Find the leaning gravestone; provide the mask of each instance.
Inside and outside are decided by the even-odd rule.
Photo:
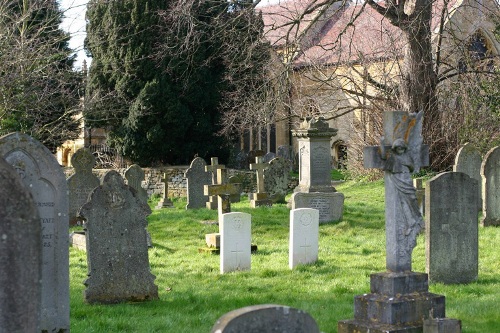
[[[426,183],[426,215],[425,219],[426,249],[426,269],[430,281],[448,284],[455,283],[469,283],[477,280],[478,274],[478,221],[477,202],[478,196],[476,180],[461,172],[447,172],[438,175]]]
[[[207,165],[204,159],[197,156],[191,163],[189,168],[186,171],[184,176],[187,180],[187,202],[186,209],[204,208],[208,200],[208,196],[204,194],[204,186],[211,183],[211,179],[212,173],[204,170]]]
[[[69,332],[70,327],[69,290],[69,246],[68,189],[66,179],[62,169],[52,153],[43,145],[29,136],[21,133],[12,133],[0,138],[0,155],[16,170],[25,186],[30,190],[38,210],[42,232],[42,271],[41,310],[39,327],[41,331],[54,332]]]
[[[220,237],[220,242],[221,246],[220,251],[220,273],[222,274],[234,271],[250,270],[251,266],[251,215],[246,213],[234,212],[222,214],[220,217],[219,227],[221,236]]]
[[[280,157],[276,157],[269,162],[269,166],[264,170],[264,186],[265,192],[269,193],[270,199],[275,203],[285,203],[285,197],[288,191],[289,181],[289,175],[291,163],[287,160]]]
[[[500,225],[500,206],[498,203],[498,199],[500,195],[500,147],[494,147],[486,154],[481,167],[481,173],[483,181],[483,185],[482,189],[483,193],[483,217],[480,223],[484,226],[495,226]]]
[[[317,323],[307,312],[286,306],[270,304],[264,305],[258,305],[250,306],[231,311],[220,317],[212,328],[211,333],[272,333],[276,332],[297,333],[320,333]]]
[[[319,210],[308,208],[302,208],[300,209],[291,210],[290,215],[290,236],[289,259],[289,264],[290,270],[301,264],[308,264],[316,262],[318,258],[319,230]]]
[[[462,172],[466,174],[470,177],[477,180],[478,184],[478,199],[479,197],[478,206],[478,210],[482,210],[482,182],[481,171],[482,157],[480,152],[474,147],[471,144],[467,143],[460,148],[457,154],[455,159],[455,163],[453,167],[453,172]]]
[[[144,301],[158,298],[158,289],[154,282],[155,277],[150,271],[146,238],[147,217],[152,211],[145,202],[134,195],[130,186],[126,185],[119,173],[113,170],[107,172],[103,178],[102,184],[93,191],[88,202],[81,209],[79,214],[85,219],[85,225],[87,245],[88,278],[84,283],[86,287],[84,294],[85,301],[89,303],[116,303],[130,301]]]
[[[92,169],[95,163],[95,158],[92,154],[89,149],[81,148],[75,152],[75,153],[71,158],[71,163],[75,171],[75,173],[67,179],[69,194],[69,221],[70,225],[77,225],[77,212],[87,201],[89,195],[95,187],[99,186],[100,184],[99,178],[92,173]]]
[[[41,241],[41,226],[37,208],[30,193],[23,183],[14,169],[0,156],[0,234],[3,238],[0,242],[0,305],[0,332],[39,332],[40,303],[41,289],[42,246]]]
[[[142,182],[145,178],[145,174],[143,169],[137,164],[132,164],[125,172],[125,177],[127,180],[128,185],[135,189],[137,193],[137,195],[142,201],[147,203],[148,197],[146,190],[142,186]]]

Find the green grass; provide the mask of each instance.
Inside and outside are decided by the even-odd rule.
[[[232,210],[252,213],[252,242],[258,246],[258,252],[252,255],[252,270],[219,275],[219,255],[199,254],[197,249],[205,246],[204,234],[219,231],[216,225],[201,222],[217,220],[217,212],[203,209],[185,211],[185,200],[174,200],[175,209],[154,210],[149,219],[148,229],[152,236],[154,247],[149,250],[151,270],[156,277],[160,300],[114,305],[87,305],[83,300],[84,281],[87,273],[86,256],[84,252],[70,248],[71,295],[71,331],[76,333],[107,332],[208,332],[219,317],[228,311],[250,305],[271,303],[292,306],[306,311],[312,315],[318,323],[322,332],[337,332],[338,320],[353,318],[353,296],[369,292],[369,274],[385,271],[385,250],[383,194],[383,182],[355,183],[350,181],[336,187],[345,195],[344,219],[341,223],[320,225],[319,261],[315,264],[301,266],[292,271],[288,267],[288,243],[289,209],[284,205],[251,209],[247,201],[232,204]],[[496,247],[500,242],[500,228],[480,228],[480,268],[478,282],[466,285],[431,284],[430,292],[446,295],[446,317],[462,319],[463,333],[489,333],[498,331],[500,316],[498,309],[500,297],[500,255]],[[414,251],[414,271],[425,271],[424,239],[421,235]]]

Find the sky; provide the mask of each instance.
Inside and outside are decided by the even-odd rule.
[[[61,8],[64,12],[65,17],[62,23],[61,28],[71,33],[70,47],[77,53],[77,58],[74,67],[77,69],[81,69],[83,60],[87,60],[87,65],[90,67],[91,59],[85,56],[83,49],[83,45],[85,37],[85,16],[87,0],[59,0]],[[262,0],[262,5],[283,2],[283,0]]]

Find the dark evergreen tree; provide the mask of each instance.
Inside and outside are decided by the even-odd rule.
[[[53,151],[64,141],[77,138],[80,130],[78,117],[80,97],[79,92],[82,80],[82,74],[74,72],[72,68],[75,57],[68,45],[69,35],[59,28],[63,15],[56,0],[36,0],[27,1],[14,0],[3,1],[0,7],[0,27],[2,34],[0,41],[0,134],[18,131],[29,134],[40,141]]]

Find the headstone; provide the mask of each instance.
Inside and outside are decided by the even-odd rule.
[[[236,161],[238,169],[248,169],[248,153],[243,150],[241,151],[240,151],[236,157]]]
[[[364,147],[364,164],[366,168],[379,168],[384,170],[385,192],[386,252],[386,272],[378,273],[370,275],[371,293],[355,296],[354,303],[354,319],[338,321],[338,333],[371,332],[384,332],[388,333],[405,332],[422,332],[424,320],[432,315],[436,318],[445,318],[445,296],[429,293],[428,288],[428,274],[411,271],[411,255],[416,243],[416,238],[424,224],[419,209],[411,176],[411,172],[418,172],[419,168],[428,164],[428,148],[422,145],[421,131],[422,127],[423,113],[411,114],[402,111],[384,112],[384,135],[381,139],[381,146]]]
[[[264,180],[264,170],[267,168],[268,164],[263,162],[263,157],[259,156],[255,158],[255,163],[250,164],[250,170],[256,170],[257,186],[257,193],[250,193],[250,205],[253,209],[259,206],[271,206],[273,201],[269,199],[268,195],[265,191]]]
[[[328,193],[314,192],[316,193],[306,193],[296,192],[291,196],[292,209],[307,208],[312,208],[319,211],[319,223],[337,222],[342,220],[344,203],[344,195],[338,192]]]
[[[142,187],[142,183],[145,179],[145,174],[142,168],[136,164],[132,164],[125,172],[125,177],[129,186],[133,188],[136,192],[138,197],[144,202],[147,203],[148,197],[146,190]]]
[[[500,195],[500,147],[494,147],[485,156],[481,166],[481,174],[483,183],[482,186],[483,196],[482,194],[483,202],[483,216],[481,222],[481,226],[496,226],[500,225],[500,206],[498,203],[498,199]]]
[[[69,246],[68,189],[66,179],[61,167],[52,153],[43,145],[29,136],[21,133],[11,133],[0,138],[0,154],[8,164],[12,165],[19,175],[23,183],[30,191],[38,209],[42,232],[42,277],[40,331],[57,332],[69,332],[70,326],[69,303]]]
[[[199,157],[197,157],[191,162],[190,166],[186,171],[184,176],[187,180],[187,202],[186,209],[205,208],[208,200],[208,196],[204,195],[204,186],[211,183],[211,173],[205,171],[206,163],[204,159]]]
[[[289,264],[290,270],[301,264],[308,264],[316,262],[318,258],[319,230],[319,214],[318,210],[309,208],[303,208],[299,209],[295,209],[290,211],[290,236],[289,259]]]
[[[469,283],[477,280],[478,274],[478,222],[477,201],[478,197],[477,186],[477,181],[464,173],[456,172],[446,172],[436,176],[426,183],[426,216],[425,220],[426,226],[426,270],[429,276],[429,280],[433,282],[440,282],[445,284],[460,283]]]
[[[92,173],[92,169],[95,163],[95,158],[88,148],[80,148],[75,152],[71,158],[71,163],[75,171],[76,172],[67,179],[69,194],[69,225],[75,225],[80,224],[77,218],[77,212],[87,201],[89,195],[95,187],[99,186],[100,184],[99,178]]]
[[[275,203],[286,203],[285,198],[287,194],[288,190],[289,182],[290,162],[285,159],[280,157],[276,157],[269,162],[269,166],[264,170],[264,186],[265,192],[269,193],[270,199]]]
[[[292,147],[288,145],[280,145],[277,149],[277,157],[281,157],[289,161],[292,161],[293,151],[292,152]]]
[[[250,306],[231,311],[220,317],[212,328],[211,333],[272,333],[276,332],[299,333],[319,333],[319,327],[313,318],[307,313],[301,310],[281,305],[266,304],[264,305],[258,305]]]
[[[240,202],[241,200],[242,184],[239,176],[235,175],[236,176],[229,177],[228,182],[232,184],[235,184],[238,188],[236,192],[235,190],[236,193],[230,195],[230,201],[233,203]]]
[[[211,165],[205,166],[205,171],[211,174],[212,179],[211,184],[214,185],[226,183],[227,180],[218,178],[219,175],[226,176],[225,173],[220,172],[220,170],[225,169],[225,166],[218,163],[218,157],[211,157]],[[218,209],[218,204],[217,195],[209,195],[204,191],[204,195],[208,195],[208,200],[206,203],[206,208],[216,210],[214,209]],[[205,184],[204,189],[207,188]]]
[[[269,163],[272,159],[276,158],[276,154],[272,152],[269,152],[265,154],[263,158],[263,162],[265,163]]]
[[[423,216],[425,215],[425,189],[423,186],[423,178],[414,178],[413,181],[413,186],[415,187],[416,193],[417,203],[419,207],[420,214]]]
[[[301,124],[299,129],[292,131],[292,135],[297,138],[298,142],[299,164],[299,184],[294,191],[306,193],[313,192],[336,192],[331,182],[331,159],[330,138],[336,135],[338,129],[330,128],[328,124],[322,116],[318,118],[313,118],[308,121],[306,120]]]
[[[0,156],[0,233],[2,239],[0,243],[0,306],[0,332],[39,332],[39,326],[41,291],[42,243],[41,226],[37,208],[29,191],[22,182],[15,170]]]
[[[164,189],[162,197],[158,203],[156,207],[156,209],[169,208],[174,208],[174,206],[171,200],[169,199],[168,194],[168,176],[165,172],[162,179],[161,180],[164,184]]]
[[[250,270],[251,266],[251,215],[246,213],[234,212],[222,214],[219,224],[220,232],[220,241],[221,245],[220,252],[220,273],[222,274],[237,271]]]
[[[86,238],[87,242],[88,278],[84,283],[86,287],[84,294],[85,301],[89,303],[114,303],[130,301],[144,301],[158,298],[158,289],[154,282],[155,277],[150,271],[146,238],[147,217],[151,212],[149,206],[141,199],[136,196],[130,186],[126,185],[118,172],[111,170],[106,173],[100,186],[95,189],[91,195],[90,200],[81,209],[79,214],[85,219]]]
[[[478,196],[479,200],[478,205],[478,211],[482,210],[482,185],[483,181],[481,175],[481,171],[482,157],[480,152],[474,147],[469,143],[467,143],[460,148],[456,156],[455,161],[453,168],[453,172],[462,172],[466,174],[470,177],[478,181]]]

